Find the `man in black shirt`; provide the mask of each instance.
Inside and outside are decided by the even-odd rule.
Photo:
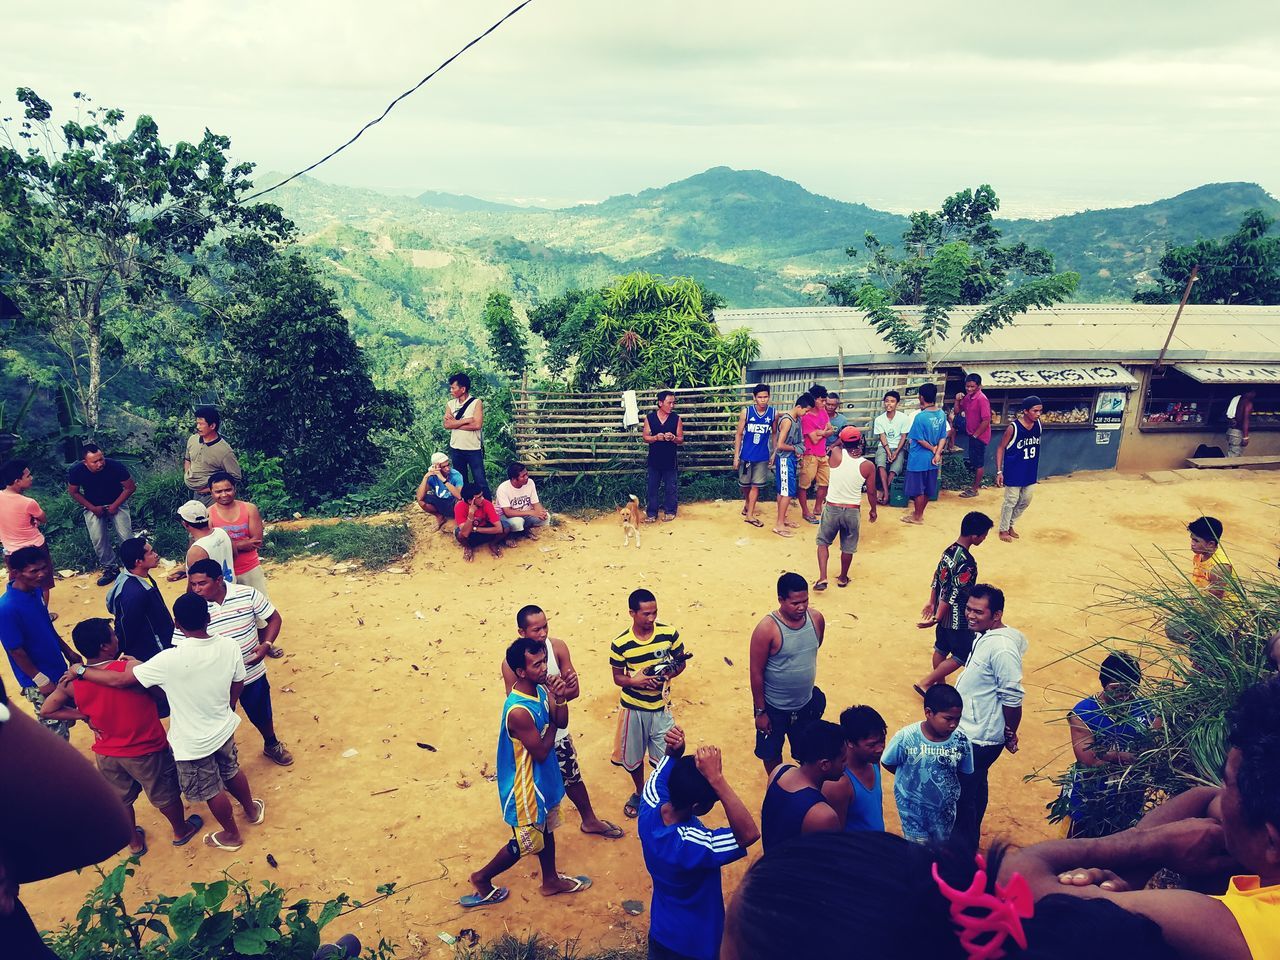
[[[136,490],[136,484],[125,467],[118,461],[107,458],[97,445],[90,443],[82,447],[82,459],[69,469],[67,479],[67,494],[84,509],[84,521],[103,572],[97,582],[100,587],[112,583],[119,571],[110,542],[109,527],[114,526],[117,539],[122,543],[132,536],[131,516],[126,502]]]
[[[971,551],[985,540],[995,522],[986,515],[975,511],[966,514],[962,521],[959,538],[945,550],[934,573],[929,601],[922,610],[919,628],[935,627],[935,646],[932,658],[933,670],[913,688],[922,696],[932,684],[944,682],[945,677],[966,663],[975,638],[966,621],[965,607],[970,589],[978,582],[978,567]]]
[[[677,509],[677,449],[684,441],[681,417],[674,412],[675,394],[669,390],[658,391],[656,410],[646,416],[643,426],[643,441],[649,445],[647,460],[647,522],[657,521],[660,505],[666,521],[674,521]]]
[[[106,598],[107,609],[116,619],[115,630],[121,653],[145,662],[161,650],[172,646],[174,623],[162,596],[150,572],[159,564],[159,558],[153,547],[143,538],[131,538],[120,545],[119,554],[125,572],[118,575]]]

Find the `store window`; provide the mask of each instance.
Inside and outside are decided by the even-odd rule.
[[[1160,374],[1152,373],[1144,402],[1141,423],[1143,429],[1221,430],[1226,428],[1226,411],[1231,399],[1251,387],[1257,392],[1251,422],[1251,429],[1280,429],[1280,384],[1205,383],[1173,367],[1166,367]]]

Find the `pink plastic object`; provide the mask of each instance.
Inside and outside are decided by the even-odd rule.
[[[978,868],[968,889],[961,891],[951,888],[940,876],[936,862],[932,868],[932,875],[941,893],[950,903],[950,917],[958,932],[959,939],[970,960],[1000,960],[1005,956],[1004,941],[1010,937],[1021,949],[1028,947],[1022,921],[1034,915],[1034,902],[1029,885],[1021,875],[1015,873],[1007,886],[996,883],[994,893],[987,892],[986,860],[979,854],[974,858]]]

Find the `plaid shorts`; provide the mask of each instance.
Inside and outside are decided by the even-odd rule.
[[[197,760],[176,760],[176,766],[182,793],[190,803],[205,802],[219,795],[224,790],[224,784],[234,778],[239,772],[238,757],[233,734],[215,753]]]

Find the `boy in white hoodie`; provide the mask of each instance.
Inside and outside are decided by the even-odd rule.
[[[1022,661],[1029,643],[1021,632],[1002,623],[1005,596],[1001,590],[989,584],[978,584],[970,590],[965,612],[969,627],[976,635],[966,668],[955,686],[965,702],[959,728],[971,742],[973,750],[973,773],[962,775],[954,835],[977,850],[988,799],[988,771],[1005,749],[1014,754],[1018,748],[1017,730],[1021,721],[1024,692],[1022,681]]]

